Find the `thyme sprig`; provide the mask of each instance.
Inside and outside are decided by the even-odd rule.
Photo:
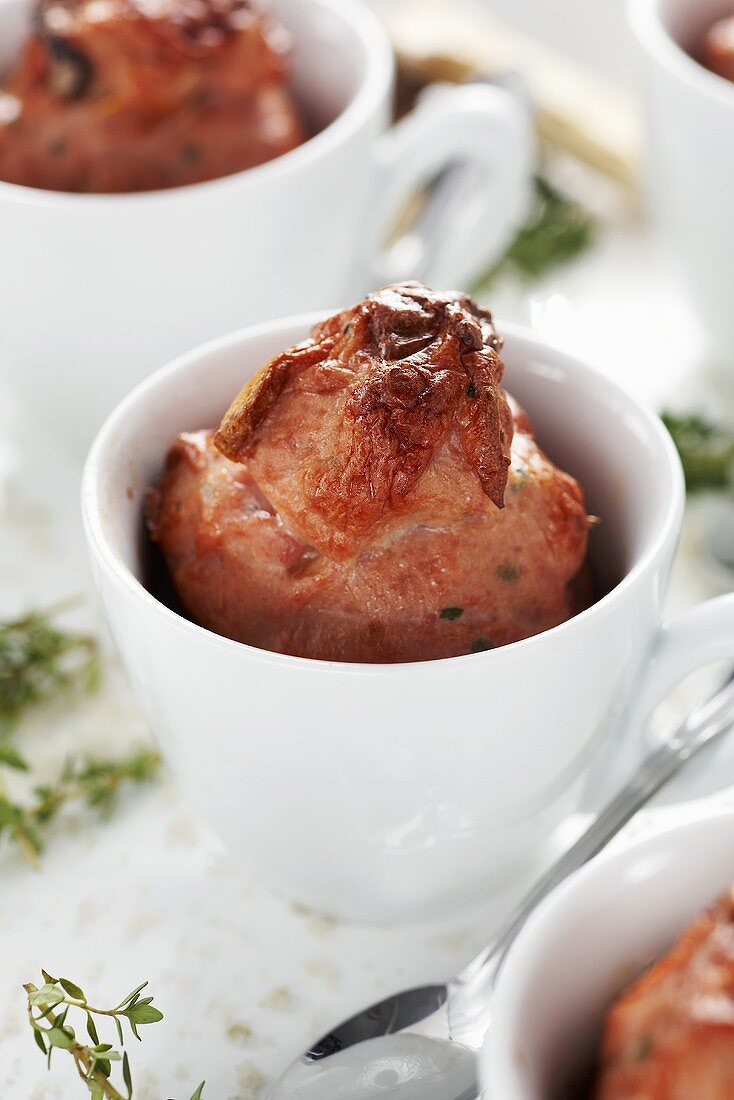
[[[529,282],[536,281],[551,271],[584,253],[594,241],[594,221],[590,214],[577,202],[560,191],[544,175],[538,174],[534,181],[534,198],[530,213],[503,256],[478,280],[473,289],[475,293],[486,293],[500,277],[511,275]]]
[[[163,1014],[153,1003],[153,996],[142,996],[149,983],[143,982],[112,1008],[97,1008],[89,1002],[84,992],[76,983],[64,978],[57,979],[42,969],[43,985],[39,988],[31,982],[23,986],[27,996],[27,1013],[36,1044],[45,1056],[50,1070],[52,1052],[57,1049],[67,1051],[73,1060],[79,1077],[84,1083],[92,1100],[133,1100],[133,1084],[129,1058],[124,1048],[124,1024],[128,1025],[132,1035],[140,1041],[139,1027],[163,1021]],[[120,1050],[112,1044],[100,1041],[95,1018],[114,1019]],[[79,1040],[75,1028],[67,1021],[70,1010],[85,1017],[86,1032],[91,1044]],[[113,1063],[119,1063],[125,1094],[111,1080]],[[202,1081],[190,1099],[201,1100],[204,1086]]]
[[[100,669],[98,642],[92,636],[63,630],[53,625],[52,618],[69,605],[60,605],[47,611],[32,611],[19,618],[0,622],[0,737],[12,729],[27,709],[74,689],[93,690],[99,681]]]
[[[725,490],[734,487],[734,430],[711,422],[698,415],[680,415],[663,411],[662,418],[678,450],[684,469],[687,492],[692,493],[707,490]]]
[[[62,808],[71,803],[83,803],[106,816],[113,810],[121,786],[128,782],[143,784],[154,779],[161,763],[159,753],[145,749],[117,761],[95,759],[89,756],[68,759],[56,783],[37,785],[34,789],[32,802],[28,805],[14,802],[0,784],[0,839],[4,836],[16,843],[31,864],[36,865],[43,849],[42,830],[57,818]],[[27,763],[10,747],[0,742],[0,763],[20,771],[27,770]]]

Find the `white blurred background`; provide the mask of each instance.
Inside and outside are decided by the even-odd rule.
[[[631,62],[629,33],[626,24],[626,0],[473,0],[479,6],[483,6],[519,30],[541,40],[592,68],[598,75],[602,75],[617,84],[629,87],[634,83],[634,66]],[[370,0],[376,9],[386,9],[402,0]]]

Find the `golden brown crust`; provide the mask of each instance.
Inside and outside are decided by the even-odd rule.
[[[512,416],[501,382],[504,367],[498,352],[502,344],[493,327],[491,314],[463,294],[438,294],[416,283],[382,288],[354,307],[317,325],[310,340],[276,358],[240,392],[224,418],[214,440],[224,455],[237,462],[253,456],[267,436],[268,424],[286,397],[303,392],[332,394],[341,390],[336,424],[303,486],[310,505],[332,526],[350,536],[358,536],[387,513],[402,509],[439,451],[450,443],[453,436],[485,493],[498,508],[503,507],[513,430]],[[324,410],[322,421],[311,423],[317,447],[331,410]]]
[[[282,353],[258,371],[244,386],[232,402],[224,416],[215,437],[215,442],[220,451],[233,461],[240,461],[252,452],[255,442],[256,430],[265,419],[283,393],[289,381],[307,367],[322,364],[329,350],[324,343],[311,340]]]

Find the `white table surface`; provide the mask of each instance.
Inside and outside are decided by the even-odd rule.
[[[138,1100],[187,1099],[200,1079],[206,1078],[205,1100],[254,1100],[266,1078],[332,1024],[369,1002],[408,984],[444,978],[479,949],[524,881],[516,881],[475,909],[421,925],[387,928],[342,924],[300,909],[256,880],[226,852],[166,779],[146,790],[127,793],[112,821],[102,824],[84,811],[68,814],[50,836],[41,871],[32,871],[7,847],[0,849],[0,1096],[8,1100],[78,1100],[84,1091],[62,1055],[49,1076],[25,1021],[21,982],[37,979],[40,966],[78,981],[100,1001],[114,1001],[146,977],[167,1020],[144,1031],[144,1042],[130,1049]],[[653,405],[698,397],[698,335],[641,221],[615,213],[590,255],[532,290],[503,286],[491,295],[498,317],[532,322],[543,335],[589,359]],[[44,454],[26,443],[22,413],[0,401],[0,464],[16,465],[0,504],[0,615],[90,590],[77,505],[78,470],[49,444]],[[148,737],[111,652],[103,692],[73,711],[55,710],[35,715],[20,731],[19,740],[46,775],[53,775],[67,750],[85,748],[100,754],[119,754]],[[712,592],[696,553],[702,515],[700,507],[691,515],[671,594],[672,612]],[[724,787],[712,802],[733,802],[734,750],[725,747],[676,790],[676,799],[688,799]],[[639,829],[701,811],[700,801],[648,812],[633,827]],[[90,601],[77,618],[97,630],[103,630]]]

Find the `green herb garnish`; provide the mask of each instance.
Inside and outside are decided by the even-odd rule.
[[[6,734],[29,708],[74,689],[92,690],[99,681],[99,656],[97,642],[90,636],[64,631],[52,625],[51,619],[55,611],[46,612],[35,611],[15,620],[0,622],[0,736]]]
[[[500,563],[496,570],[496,574],[498,578],[506,582],[513,582],[517,580],[519,576],[519,572],[517,566],[513,563],[510,562]]]
[[[29,805],[13,802],[0,785],[0,839],[4,836],[18,844],[22,852],[33,865],[37,865],[43,846],[41,830],[55,820],[63,807],[70,803],[82,803],[106,815],[112,811],[120,788],[124,783],[130,782],[140,784],[151,781],[157,773],[160,763],[159,753],[149,750],[143,750],[118,761],[98,760],[88,757],[78,761],[73,759],[67,762],[56,783],[36,786],[33,793],[33,800]],[[27,765],[21,756],[4,744],[0,764],[27,771]]]
[[[731,488],[734,484],[734,430],[714,424],[697,415],[683,416],[664,411],[661,417],[671,435],[680,455],[685,475],[687,489],[689,493],[707,490],[721,490]]]
[[[635,1045],[634,1056],[634,1061],[644,1061],[649,1058],[653,1050],[653,1044],[652,1039],[648,1036],[643,1035],[639,1037]]]
[[[5,740],[0,740],[0,766],[6,766],[19,771],[28,771],[29,767],[26,761],[14,746],[10,744]]]
[[[471,648],[471,653],[477,653],[491,650],[495,648],[493,644],[488,640],[484,638],[479,638],[472,643]]]
[[[461,617],[464,613],[464,609],[460,607],[445,607],[440,612],[440,618],[450,621],[453,621]]]
[[[141,996],[149,983],[141,983],[117,1005],[105,1009],[94,1007],[79,986],[65,978],[57,979],[42,970],[44,984],[40,988],[31,983],[23,986],[27,996],[27,1011],[35,1042],[46,1058],[50,1069],[52,1052],[56,1049],[68,1052],[92,1100],[133,1100],[132,1074],[127,1053],[109,1043],[100,1041],[96,1021],[106,1018],[114,1020],[120,1049],[124,1046],[124,1023],[128,1025],[133,1036],[140,1040],[139,1027],[160,1022],[164,1016],[153,1004],[153,997]],[[68,1019],[70,1011],[84,1020],[86,1033],[91,1043],[81,1041]],[[125,1093],[111,1082],[113,1063],[119,1063]],[[201,1100],[204,1086],[202,1081],[190,1099]]]
[[[502,276],[513,275],[527,281],[534,281],[582,254],[592,245],[594,233],[594,220],[582,206],[562,193],[544,175],[537,175],[534,182],[534,199],[531,212],[504,255],[473,287],[473,293],[484,293]]]

